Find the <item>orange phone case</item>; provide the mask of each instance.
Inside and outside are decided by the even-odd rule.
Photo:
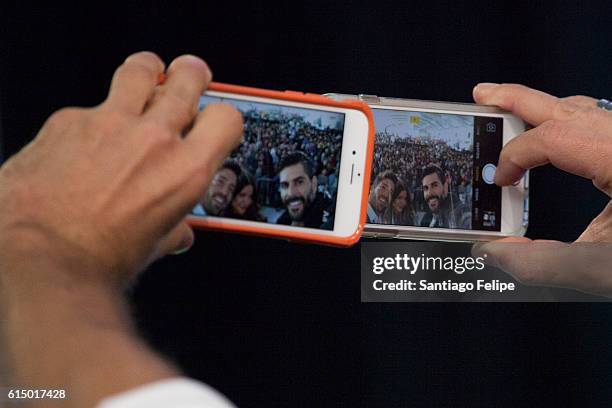
[[[342,237],[319,234],[314,228],[312,232],[284,230],[275,230],[266,227],[266,223],[257,223],[258,226],[229,224],[221,217],[211,217],[203,218],[191,215],[187,219],[188,223],[193,226],[208,229],[228,231],[244,234],[279,238],[300,242],[310,242],[338,246],[350,246],[358,241],[363,231],[366,219],[368,194],[373,155],[374,139],[374,125],[372,113],[367,104],[357,100],[336,101],[321,95],[305,93],[294,91],[276,91],[214,82],[210,82],[208,90],[290,101],[345,108],[356,109],[363,112],[367,116],[368,122],[368,141],[366,151],[366,163],[363,178],[363,191],[361,205],[360,221],[357,230],[349,236]]]

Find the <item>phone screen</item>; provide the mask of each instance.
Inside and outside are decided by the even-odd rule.
[[[439,228],[500,231],[501,223],[501,188],[494,184],[493,178],[499,154],[503,144],[503,118],[372,108],[376,131],[372,176],[368,201],[368,223]]]
[[[203,110],[208,103],[222,101],[233,105],[243,114],[244,124],[243,142],[219,168],[213,178],[207,191],[192,211],[192,215],[207,216],[216,216],[268,223],[329,230],[334,230],[335,210],[339,179],[340,159],[346,114],[342,113],[206,95],[200,97],[199,110]]]

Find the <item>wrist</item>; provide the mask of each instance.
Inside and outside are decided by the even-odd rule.
[[[15,382],[27,386],[53,386],[69,390],[72,401],[87,402],[76,406],[92,405],[106,396],[149,382],[178,375],[179,371],[171,364],[151,350],[135,333],[128,308],[119,287],[112,280],[104,277],[109,272],[92,260],[83,260],[80,252],[70,253],[63,243],[54,242],[43,234],[34,234],[23,230],[0,237],[0,314],[4,319],[2,327],[8,353],[11,357]]]
[[[81,286],[119,289],[119,283],[113,277],[111,268],[98,260],[93,258],[80,247],[37,225],[24,225],[19,227],[7,228],[0,238],[0,279],[6,281],[10,288],[24,286],[46,288],[51,289],[57,287],[77,287]]]
[[[69,258],[48,256],[49,250],[39,246],[28,248],[37,250],[32,252],[19,250],[12,252],[8,262],[4,262],[9,257],[3,257],[0,272],[0,313],[13,328],[19,331],[23,328],[36,327],[45,332],[70,333],[74,336],[81,332],[100,327],[114,331],[130,330],[129,314],[120,290],[101,279],[85,278],[78,272],[84,268],[83,264],[74,265]]]
[[[3,325],[7,342],[7,354],[12,357],[12,365],[15,382],[29,387],[50,386],[67,390],[74,401],[97,401],[108,395],[120,392],[138,385],[168,377],[178,375],[179,371],[152,350],[137,335],[130,318],[129,310],[120,292],[103,285],[42,284],[37,281],[26,287],[22,280],[17,290],[11,290],[8,296],[0,300],[6,305],[0,313],[7,319]],[[82,406],[92,404],[76,404]]]

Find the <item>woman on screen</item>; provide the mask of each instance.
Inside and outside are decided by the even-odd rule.
[[[392,196],[391,205],[387,212],[385,218],[389,224],[396,225],[414,225],[415,216],[414,215],[414,207],[412,203],[411,196],[404,182],[398,179],[398,181]]]
[[[235,218],[255,221],[266,222],[265,218],[261,215],[257,201],[257,193],[256,184],[253,177],[243,168],[241,174],[238,179],[235,191],[236,192],[224,216],[231,218]]]

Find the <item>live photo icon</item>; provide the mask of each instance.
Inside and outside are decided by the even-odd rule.
[[[488,133],[495,133],[496,131],[496,124],[492,122],[488,122],[486,126],[486,129]]]

